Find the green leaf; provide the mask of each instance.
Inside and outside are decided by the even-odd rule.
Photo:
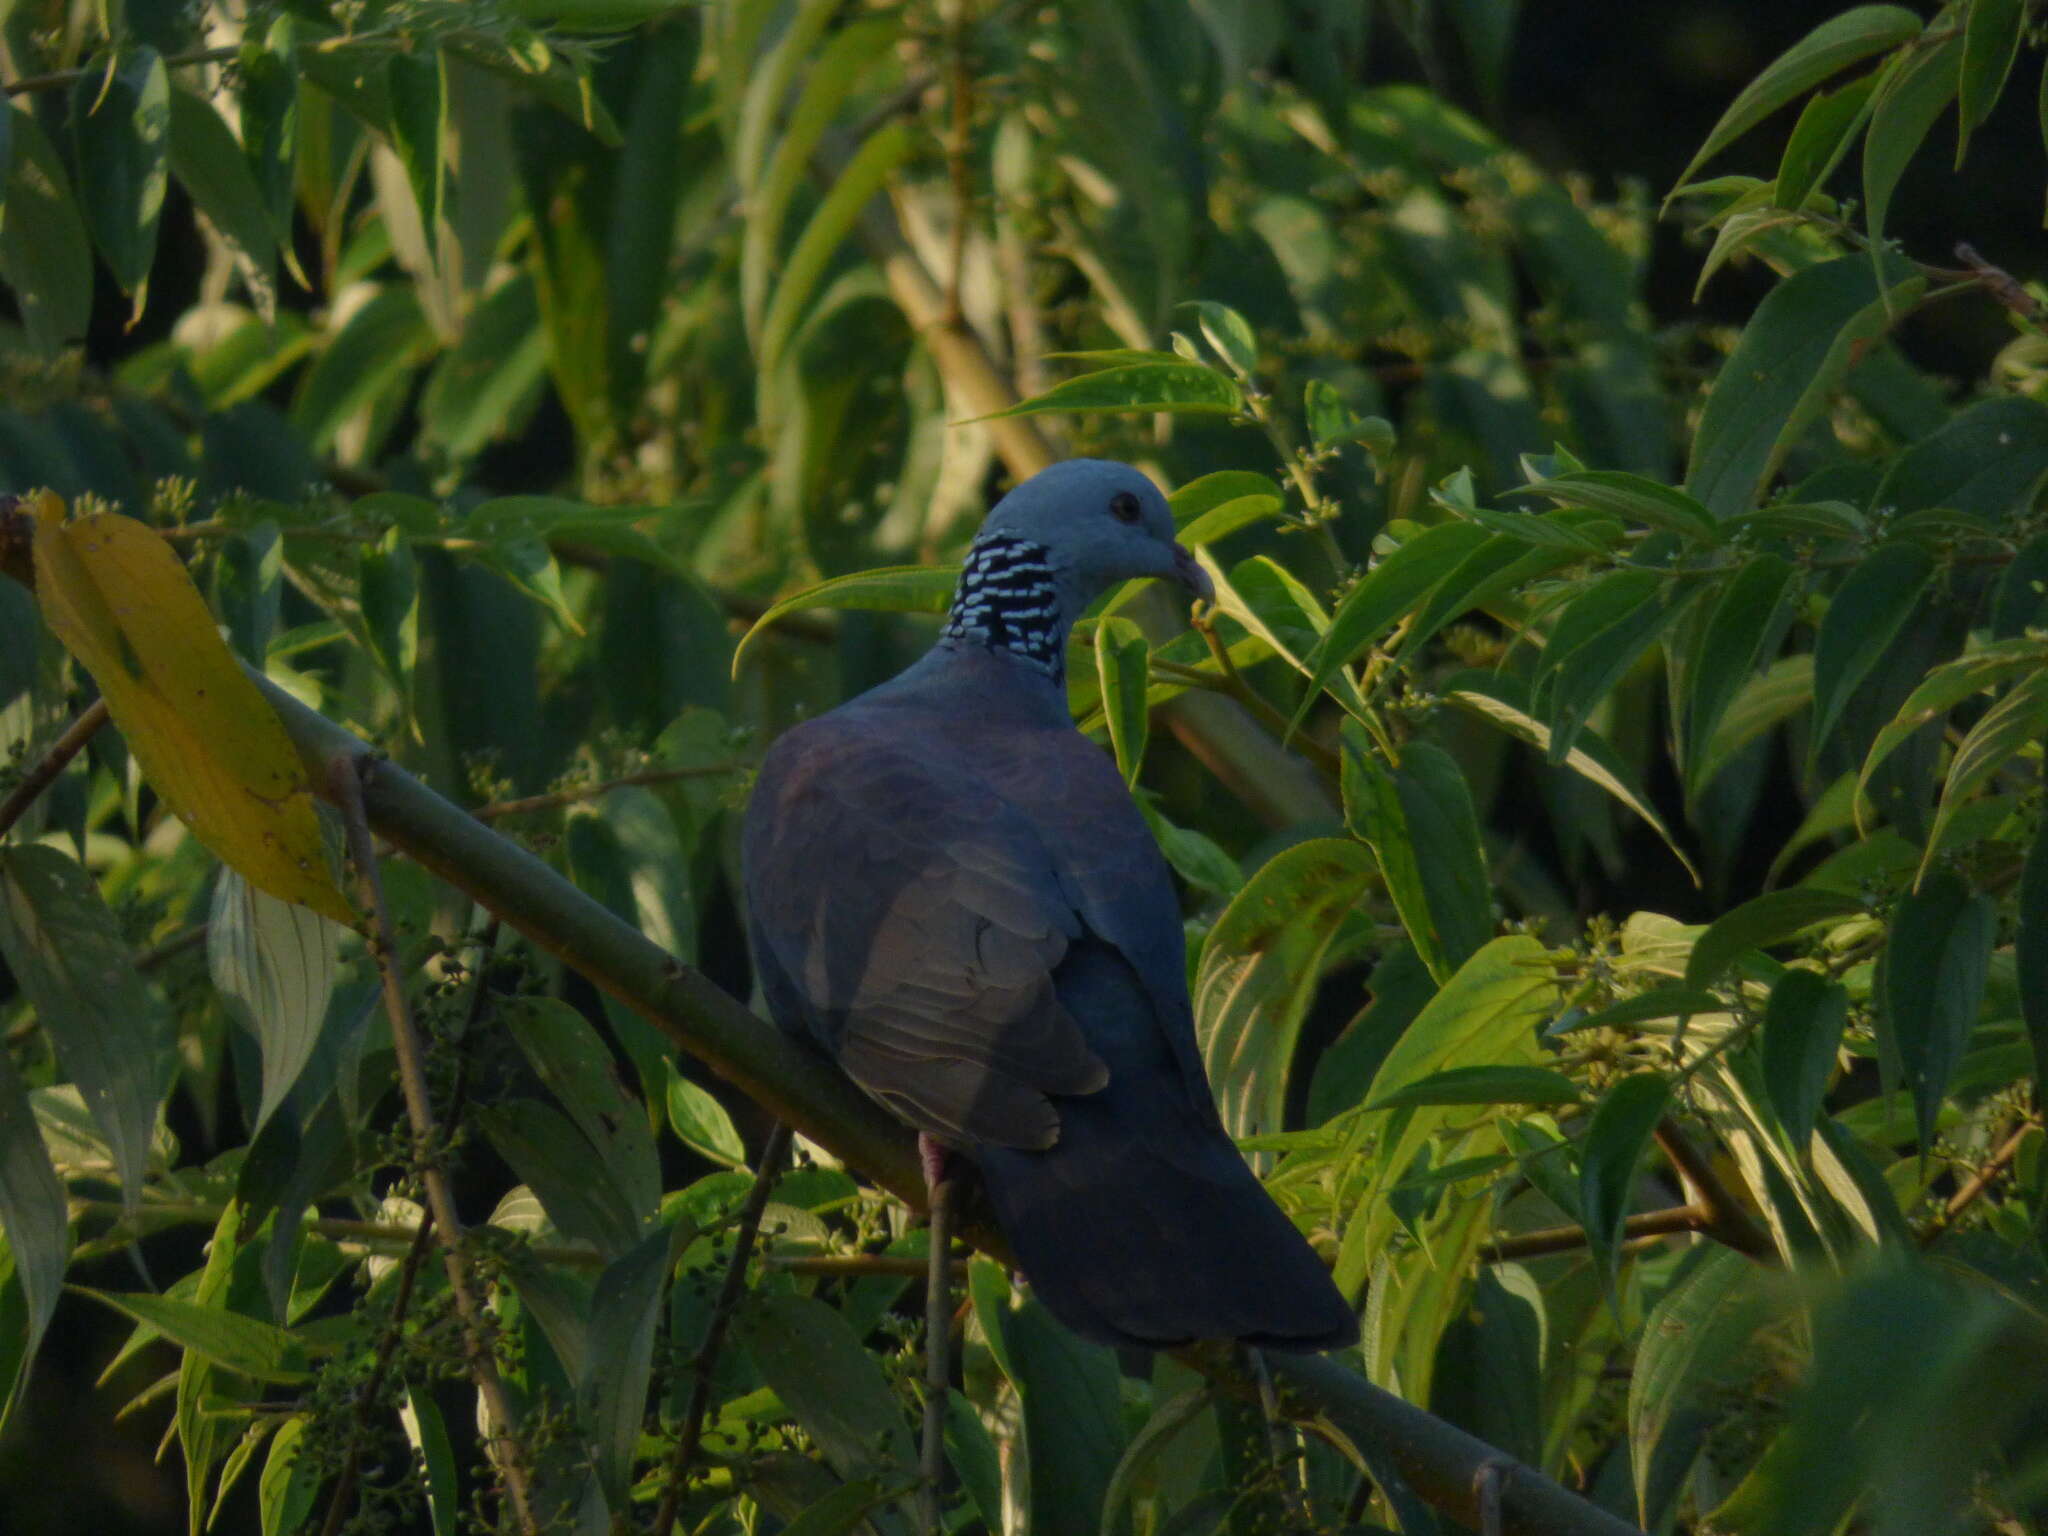
[[[1582,1217],[1589,1247],[1611,1294],[1618,1269],[1620,1248],[1637,1170],[1670,1100],[1670,1086],[1660,1074],[1636,1072],[1613,1085],[1592,1115],[1583,1144],[1579,1191]]]
[[[911,154],[916,144],[907,124],[898,117],[871,134],[836,178],[781,266],[781,276],[762,322],[760,356],[765,360],[781,358],[802,317],[805,304],[830,261],[866,207]]]
[[[1147,702],[1149,647],[1144,634],[1133,620],[1112,616],[1101,621],[1095,629],[1094,644],[1104,717],[1120,773],[1128,785],[1136,784],[1146,748],[1149,725]]]
[[[1246,500],[1271,499],[1277,506],[1284,500],[1282,490],[1271,477],[1253,471],[1225,470],[1204,475],[1179,487],[1167,498],[1176,526],[1184,540],[1187,529],[1218,509]]]
[[[1861,5],[1822,23],[1753,79],[1724,113],[1676,181],[1682,187],[1702,164],[1743,133],[1814,86],[1860,60],[1918,37],[1923,23],[1911,11],[1896,5]]]
[[[1955,167],[1961,169],[1971,133],[1987,120],[2004,89],[2017,54],[2026,19],[2026,0],[1972,0],[1966,23],[1958,92],[1959,104],[1958,141]]]
[[[1867,904],[1856,894],[1803,886],[1763,894],[1728,911],[1711,923],[1695,942],[1686,966],[1685,983],[1689,989],[1704,989],[1716,983],[1746,952],[1778,943],[1820,923],[1868,912]]]
[[[403,529],[395,524],[374,542],[362,544],[357,557],[357,588],[367,647],[393,687],[409,701],[412,695],[419,653],[420,586],[416,562]]]
[[[262,1062],[261,1100],[250,1135],[260,1131],[296,1082],[318,1044],[337,974],[343,928],[309,909],[253,888],[234,868],[222,866],[216,882],[207,932],[208,970],[228,1014],[256,1039]]]
[[[777,269],[781,233],[792,198],[808,179],[813,154],[850,93],[866,85],[901,36],[900,24],[893,19],[860,20],[840,29],[810,54],[804,84],[772,153],[747,191],[740,255],[740,290],[750,333],[761,337],[772,275]],[[823,265],[782,302],[794,313],[806,304]],[[785,329],[776,346],[760,350],[761,368],[773,368],[788,334]]]
[[[974,1288],[975,1314],[1020,1402],[1029,1468],[1029,1508],[1026,1530],[1082,1533],[1100,1529],[1109,1490],[1127,1441],[1115,1354],[1067,1331],[1035,1300],[1013,1309],[1008,1304],[1008,1287],[999,1283]]]
[[[744,1168],[746,1164],[745,1146],[728,1113],[720,1103],[704,1089],[680,1075],[671,1062],[666,1100],[669,1122],[679,1139],[706,1158],[733,1168]]]
[[[1641,476],[1616,471],[1576,470],[1518,487],[1514,494],[1539,494],[1549,497],[1562,506],[1587,508],[1709,546],[1722,542],[1724,531],[1705,507],[1685,493]]]
[[[226,1309],[224,1296],[215,1305],[152,1293],[118,1293],[77,1286],[80,1293],[90,1296],[155,1330],[177,1346],[220,1367],[262,1381],[293,1385],[311,1379],[305,1347],[297,1335],[269,1323]]]
[[[1558,616],[1535,670],[1531,699],[1539,713],[1548,715],[1551,733],[1546,755],[1553,764],[1565,760],[1586,720],[1682,610],[1687,593],[1656,572],[1620,569],[1595,578]]]
[[[1468,669],[1446,680],[1439,691],[1443,698],[1548,754],[1551,742],[1550,728],[1531,715],[1518,681],[1507,675]],[[1606,791],[1654,829],[1696,882],[1698,870],[1613,750],[1593,730],[1581,728],[1563,759],[1565,765]]]
[[[460,1493],[456,1458],[449,1433],[437,1402],[424,1386],[408,1384],[405,1404],[400,1410],[401,1421],[424,1470],[427,1502],[433,1536],[457,1536]]]
[[[1350,950],[1347,934],[1354,905],[1375,874],[1371,854],[1348,838],[1309,839],[1284,850],[1253,875],[1212,928],[1201,949],[1192,990],[1198,1034],[1225,1126],[1235,1135],[1247,1136],[1281,1128],[1290,1067],[1302,1022],[1325,966]]]
[[[9,1052],[0,1049],[0,1260],[0,1298],[11,1280],[19,1287],[25,1315],[19,1322],[25,1336],[18,1353],[0,1371],[0,1427],[5,1425],[26,1383],[37,1349],[60,1297],[71,1250],[66,1191],[53,1168],[24,1086]],[[16,1319],[4,1318],[0,1325],[11,1331]],[[8,1309],[0,1299],[0,1313]]]
[[[1888,329],[1897,308],[1923,291],[1926,279],[1909,275],[1880,294],[1867,259],[1844,257],[1799,271],[1776,286],[1760,305],[1710,391],[1693,440],[1686,489],[1720,519],[1748,511],[1792,444],[1805,432],[1851,364]]]
[[[1243,409],[1243,398],[1236,384],[1220,372],[1201,365],[1177,362],[1134,364],[1095,372],[1067,380],[1036,396],[1005,409],[971,420],[985,420],[1050,413],[1092,414],[1134,412],[1182,412],[1236,414]]]
[[[1864,760],[1855,789],[1861,799],[1876,768],[1909,737],[1974,694],[1996,686],[2018,674],[2035,672],[2048,665],[2048,642],[2029,639],[1999,641],[1934,669],[1903,703],[1894,719],[1879,732]]]
[[[1695,797],[1714,780],[1737,754],[1782,722],[1806,709],[1812,697],[1813,659],[1809,653],[1795,653],[1771,663],[1762,674],[1744,682],[1717,727],[1702,748],[1695,782],[1698,787],[1689,790]]]
[[[275,245],[286,245],[291,239],[299,120],[298,71],[291,58],[298,22],[287,14],[274,21],[264,44],[245,43],[237,63],[241,86],[237,101],[243,157],[266,214]],[[174,98],[173,150],[176,154],[176,104]]]
[[[1415,535],[1383,558],[1346,594],[1331,617],[1329,627],[1307,659],[1311,685],[1292,724],[1296,728],[1314,700],[1336,675],[1391,629],[1406,612],[1460,563],[1490,541],[1486,531],[1467,522],[1438,524]]]
[[[513,1037],[538,1077],[599,1155],[596,1173],[615,1190],[639,1223],[652,1219],[662,1191],[659,1164],[649,1125],[649,1113],[623,1085],[611,1050],[589,1021],[561,999],[527,996],[503,1009]]]
[[[576,1388],[579,1409],[597,1447],[597,1476],[611,1509],[629,1508],[633,1456],[647,1411],[657,1325],[669,1266],[680,1241],[690,1236],[687,1222],[676,1230],[658,1226],[601,1272],[591,1297],[586,1351]]]
[[[413,191],[428,252],[438,249],[437,229],[445,201],[446,169],[443,150],[449,124],[445,54],[429,44],[423,52],[394,52],[385,63],[385,84],[390,106],[391,140]]]
[[[2032,673],[1989,709],[1958,746],[1946,778],[1917,879],[1924,883],[1931,863],[1942,848],[1961,808],[2003,764],[2038,741],[2048,726],[2048,669]]]
[[[134,298],[137,315],[143,307],[166,185],[171,105],[168,74],[162,59],[152,47],[136,46],[109,69],[90,68],[72,89],[70,109],[73,149],[82,182],[92,190],[84,206],[86,224],[118,285]]]
[[[998,1450],[970,1401],[956,1388],[948,1393],[945,1432],[946,1458],[961,1483],[982,1523],[991,1531],[1002,1528],[1002,1470]]]
[[[1842,986],[1813,971],[1795,967],[1788,969],[1772,988],[1763,1026],[1762,1072],[1773,1110],[1795,1147],[1803,1148],[1819,1115],[1847,1020],[1848,994]]]
[[[2041,534],[2022,545],[1999,578],[1992,606],[1991,632],[1993,640],[2005,640],[2019,636],[2029,628],[2048,628],[2048,534]]]
[[[1755,1364],[1745,1356],[1745,1347],[1771,1314],[1763,1269],[1731,1249],[1713,1247],[1660,1298],[1644,1323],[1628,1389],[1628,1433],[1640,1521],[1651,1530],[1663,1528],[1662,1511],[1650,1505],[1652,1472],[1668,1454],[1667,1441],[1689,1433],[1695,1445],[1683,1455],[1687,1466],[1670,1469],[1669,1483],[1677,1485],[1697,1451],[1697,1440],[1717,1416],[1721,1393],[1744,1382]]]
[[[183,88],[173,88],[169,100],[168,161],[170,169],[228,249],[257,312],[268,325],[277,318],[276,266],[278,243],[264,197],[233,133],[210,103]]]
[[[2028,849],[2019,884],[2014,982],[2033,1055],[2035,1084],[2048,1083],[2048,819],[2044,819]]]
[[[1883,72],[1877,71],[1831,92],[1817,92],[1806,104],[1782,154],[1770,201],[1779,209],[1796,210],[1803,208],[1812,193],[1823,186],[1868,117],[1873,93]]]
[[[1883,263],[1883,231],[1890,200],[1907,165],[1940,114],[1957,92],[1963,49],[1963,37],[1952,32],[1931,46],[1906,53],[1897,68],[1888,72],[1875,101],[1863,155],[1865,218],[1874,262]]]
[[[1196,310],[1202,333],[1225,363],[1242,379],[1248,379],[1256,371],[1258,359],[1257,341],[1250,325],[1238,311],[1219,303],[1197,300],[1180,306]]]
[[[1312,444],[1319,449],[1330,448],[1352,440],[1363,422],[1351,409],[1335,387],[1324,379],[1311,379],[1304,388],[1304,414]]]
[[[1342,786],[1346,820],[1353,834],[1372,847],[1405,930],[1440,985],[1493,934],[1492,898],[1476,814],[1462,773],[1451,756],[1429,742],[1409,742],[1398,766],[1385,765],[1356,721],[1346,721],[1343,731]]]
[[[838,1311],[820,1301],[797,1295],[755,1295],[741,1309],[733,1322],[734,1339],[749,1353],[758,1371],[807,1432],[828,1464],[843,1478],[914,1465],[916,1458],[901,1410],[879,1366]]]
[[[734,649],[732,675],[737,678],[747,651],[761,633],[788,614],[820,608],[937,614],[946,612],[959,577],[959,566],[889,566],[826,580],[775,602],[751,626]]]
[[[301,1529],[312,1516],[322,1480],[316,1468],[316,1458],[301,1454],[300,1441],[312,1418],[308,1414],[293,1415],[274,1435],[259,1483],[259,1505],[262,1536],[286,1536]]]
[[[1854,567],[1835,594],[1820,625],[1813,652],[1813,728],[1808,755],[1809,766],[1816,760],[1834,731],[1851,696],[1920,606],[1936,574],[1934,558],[1917,544],[1901,541],[1881,545]]]
[[[1744,686],[1773,657],[1794,612],[1789,596],[1796,573],[1794,567],[1780,556],[1767,553],[1753,556],[1724,584],[1685,666],[1686,694],[1682,706],[1685,786],[1694,801],[1709,781],[1704,774],[1708,746],[1727,709]]]
[[[25,328],[35,349],[48,356],[84,332],[90,317],[92,293],[92,255],[85,228],[60,157],[30,112],[8,108],[12,147],[0,221],[0,272],[12,290]]]
[[[1874,990],[1880,1048],[1901,1072],[1915,1103],[1918,1134],[1923,1157],[1932,1149],[1938,1115],[1951,1078],[1976,1023],[1985,988],[1996,925],[1996,906],[1985,894],[1972,893],[1958,874],[1937,868],[1896,909]]]
[[[612,1259],[630,1250],[642,1237],[640,1215],[606,1166],[602,1154],[566,1115],[537,1100],[522,1097],[472,1111],[488,1139],[521,1181],[535,1192],[555,1226],[568,1238],[585,1242]]]
[[[1727,1003],[1714,993],[1691,987],[1663,986],[1624,1000],[1589,1015],[1570,1009],[1545,1031],[1546,1038],[1597,1028],[1624,1028],[1647,1022],[1673,1018],[1684,1020],[1696,1014],[1726,1011]]]
[[[66,1074],[79,1088],[111,1150],[126,1205],[138,1201],[159,1106],[170,1076],[174,1026],[137,971],[117,922],[88,872],[53,847],[34,845],[0,848],[0,948],[24,994],[29,998]]]
[[[1365,1104],[1368,1112],[1420,1105],[1515,1104],[1547,1105],[1576,1104],[1582,1096],[1572,1080],[1553,1070],[1541,1067],[1476,1065],[1448,1069],[1407,1084]]]
[[[293,422],[316,453],[328,453],[344,427],[361,412],[368,410],[399,385],[432,351],[437,343],[412,285],[392,283],[360,306],[320,353],[302,381],[292,411]]]

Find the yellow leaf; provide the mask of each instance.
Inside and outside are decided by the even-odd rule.
[[[222,639],[210,612],[169,544],[146,525],[122,515],[96,513],[67,523],[62,500],[46,491],[33,498],[36,521],[34,552],[40,607],[53,631],[93,677],[148,782],[198,839],[256,887],[343,923],[354,916],[329,872],[307,775],[281,724]]]

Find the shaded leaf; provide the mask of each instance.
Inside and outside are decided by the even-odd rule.
[[[150,1293],[115,1293],[79,1286],[81,1291],[151,1328],[176,1345],[220,1367],[262,1381],[291,1384],[309,1380],[311,1372],[302,1340],[283,1328],[226,1309],[223,1296],[212,1303]]]
[[[1971,133],[1987,120],[2005,86],[2018,50],[2026,18],[2025,0],[1972,0],[1967,16],[1958,89],[1959,113],[1956,167],[1961,169]]]
[[[47,356],[84,332],[90,317],[92,293],[92,257],[85,226],[61,160],[31,113],[8,108],[7,115],[12,145],[0,222],[0,269],[13,293],[23,325],[35,347]]]
[[[1581,1161],[1580,1206],[1589,1246],[1611,1291],[1616,1276],[1620,1245],[1637,1170],[1670,1099],[1670,1086],[1663,1077],[1653,1073],[1634,1073],[1613,1085],[1594,1112],[1586,1133]]]
[[[1901,901],[1895,913],[1874,991],[1880,1047],[1899,1071],[1914,1101],[1922,1155],[1933,1146],[1937,1118],[1953,1074],[1973,1030],[1984,993],[1996,920],[1995,905],[1982,893],[1972,893],[1958,874],[1937,868]]]
[[[1854,691],[1874,667],[1920,605],[1936,573],[1933,558],[1918,544],[1901,541],[1881,545],[1854,567],[1835,594],[1822,621],[1813,652],[1814,721],[1808,758],[1812,764],[1836,727]]]
[[[1133,620],[1111,616],[1101,621],[1095,630],[1094,645],[1104,719],[1119,770],[1128,785],[1135,785],[1143,762],[1149,731],[1147,700],[1149,649],[1145,636]]]
[[[743,1168],[746,1164],[745,1147],[727,1111],[711,1094],[675,1071],[671,1063],[666,1102],[669,1121],[679,1139],[705,1157],[733,1168]]]
[[[170,1076],[174,1026],[138,972],[117,923],[85,869],[50,845],[32,845],[0,848],[0,948],[23,993],[29,998],[66,1074],[76,1084],[108,1144],[125,1203],[132,1209],[139,1198],[159,1106]]]
[[[169,100],[168,161],[172,172],[228,248],[258,314],[268,324],[277,318],[276,265],[279,241],[263,194],[232,131],[210,103],[183,88],[173,88]]]
[[[135,298],[139,314],[156,248],[157,228],[166,187],[171,107],[168,74],[161,56],[146,44],[130,50],[108,69],[89,68],[71,91],[69,118],[74,154],[83,183],[92,189],[83,211],[94,241],[121,289]]]
[[[1762,1071],[1773,1110],[1795,1146],[1803,1147],[1818,1117],[1847,1021],[1848,994],[1839,984],[1803,967],[1788,969],[1772,988],[1763,1027]]]
[[[0,1291],[18,1285],[24,1315],[18,1320],[24,1337],[10,1358],[0,1358],[0,1427],[5,1425],[24,1387],[41,1340],[60,1297],[71,1250],[67,1195],[51,1164],[25,1089],[8,1052],[0,1049],[0,1260]],[[0,1316],[0,1327],[11,1333],[16,1320]],[[0,1300],[0,1315],[8,1309]]]
[[[809,1434],[832,1469],[847,1479],[883,1468],[912,1466],[916,1459],[901,1411],[879,1366],[837,1311],[820,1301],[800,1296],[754,1295],[735,1317],[732,1331],[766,1381]]]
[[[1115,1354],[1067,1331],[1035,1300],[1012,1309],[998,1271],[996,1284],[974,1288],[975,1313],[986,1335],[1001,1342],[996,1359],[1019,1396],[1030,1471],[1028,1529],[1079,1533],[1102,1529],[1106,1501],[1126,1441]]]
[[[1177,362],[1131,364],[1069,379],[1036,396],[976,420],[1050,413],[1186,412],[1235,414],[1244,408],[1239,388],[1221,372],[1196,364]]]
[[[1866,225],[1871,241],[1873,262],[1883,262],[1882,237],[1891,197],[1911,158],[1957,90],[1964,49],[1962,35],[1952,32],[1926,47],[1903,53],[1880,85],[1865,140],[1863,168]]]
[[[959,575],[959,566],[902,566],[881,568],[833,578],[774,602],[755,622],[734,648],[732,674],[738,677],[742,662],[758,636],[779,619],[795,612],[824,608],[895,612],[943,613],[947,610]]]
[[[1439,985],[1493,934],[1492,899],[1476,813],[1461,771],[1451,757],[1429,742],[1409,742],[1397,767],[1387,768],[1355,721],[1347,721],[1343,734],[1342,782],[1346,819],[1354,835],[1371,846],[1405,929]]]
[[[1695,942],[1685,970],[1686,987],[1701,990],[1714,984],[1747,951],[1777,943],[1822,922],[1867,913],[1867,904],[1856,894],[1821,888],[1802,886],[1762,894],[1728,911],[1711,923]]]

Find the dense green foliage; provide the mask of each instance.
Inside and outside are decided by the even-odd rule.
[[[1072,706],[1126,771],[1183,883],[1198,1022],[1224,1118],[1363,1310],[1365,1343],[1343,1363],[1651,1530],[2033,1530],[2048,1518],[2048,1183],[2039,1077],[2048,1059],[2048,326],[2040,292],[1979,257],[1890,240],[1903,171],[1944,120],[1964,151],[2042,57],[2025,0],[1858,6],[1825,23],[1736,97],[1667,206],[1558,179],[1433,90],[1359,83],[1366,7],[1208,0],[999,7],[958,0],[0,6],[13,104],[1,119],[0,489],[128,513],[104,566],[45,499],[34,592],[0,582],[0,730],[11,788],[103,691],[116,719],[1,831],[0,1451],[38,1443],[38,1344],[114,1317],[104,1402],[176,1437],[190,1517],[276,1532],[516,1523],[475,1434],[478,1368],[422,1215],[427,1168],[453,1177],[540,1521],[643,1529],[673,1486],[689,1531],[907,1531],[919,1367],[914,1280],[809,1261],[924,1252],[907,1212],[810,1142],[775,1187],[729,1341],[700,1361],[765,1119],[646,1023],[413,863],[383,861],[438,1134],[410,1135],[372,955],[323,882],[279,891],[283,822],[210,817],[214,764],[279,750],[251,705],[152,716],[153,691],[198,688],[212,639],[516,838],[686,963],[745,998],[733,832],[751,764],[778,728],[886,676],[923,646],[989,493],[1065,452],[1123,456],[1158,474],[1220,594],[1190,630],[1155,591],[1118,593],[1075,636]],[[1279,1461],[1261,1420],[1182,1361],[1125,1362],[1065,1335],[994,1263],[974,1261],[948,1443],[950,1529],[1037,1532],[1436,1528],[1383,1453],[1307,1420]],[[1659,217],[1699,232],[1698,281],[1746,270],[1763,296],[1741,328],[1651,326],[1642,286]],[[1936,378],[1896,338],[1935,304],[1999,315],[2012,337],[1981,377]],[[1469,0],[1442,9],[1463,72],[1497,83],[1516,7]],[[98,269],[147,341],[84,350]],[[685,1479],[672,1451],[700,1380],[710,1417]],[[168,540],[209,606],[183,609]]]

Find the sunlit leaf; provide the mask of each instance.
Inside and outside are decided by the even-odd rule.
[[[1196,364],[1175,362],[1133,364],[1087,374],[1063,382],[1038,395],[978,420],[1051,413],[1185,412],[1234,414],[1243,409],[1243,398],[1237,386],[1221,372]]]
[[[67,522],[56,498],[46,497],[38,509],[35,548],[39,600],[49,626],[92,674],[148,781],[197,837],[258,888],[344,923],[353,917],[329,873],[305,769],[275,714],[241,670],[173,550],[160,536],[134,519],[99,513]]]
[[[732,673],[737,679],[743,661],[757,638],[776,621],[792,613],[821,608],[898,612],[945,613],[960,575],[957,566],[906,566],[881,568],[830,579],[776,601],[756,620],[734,649]]]

